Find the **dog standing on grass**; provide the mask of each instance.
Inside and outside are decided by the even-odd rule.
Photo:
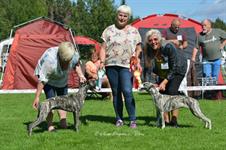
[[[79,88],[78,92],[70,95],[58,96],[48,99],[41,103],[38,108],[38,118],[33,122],[28,125],[28,134],[31,135],[32,133],[32,129],[38,125],[42,122],[45,121],[50,111],[54,110],[55,109],[61,109],[69,112],[73,112],[74,122],[74,126],[77,132],[79,129],[79,123],[80,112],[84,103],[85,97],[86,99],[88,89],[94,89],[96,85],[94,80],[90,80],[86,82],[81,84]]]
[[[165,121],[163,116],[164,112],[169,112],[175,109],[181,108],[182,107],[189,108],[193,115],[205,122],[205,128],[207,128],[212,129],[211,120],[209,119],[202,113],[197,100],[193,98],[186,96],[178,95],[172,96],[170,95],[160,94],[159,90],[156,88],[154,84],[149,82],[145,82],[144,84],[143,82],[143,88],[149,93],[153,96],[153,100],[156,107],[157,115],[157,124],[160,125],[161,125],[162,129],[165,128]]]

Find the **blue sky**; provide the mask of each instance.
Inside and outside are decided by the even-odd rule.
[[[226,22],[226,0],[126,0],[126,4],[130,6],[132,9],[133,15],[142,18],[152,14],[160,14],[171,13],[181,15],[188,18],[191,18],[198,21],[202,21],[203,19],[208,18],[214,21],[218,17],[225,22]],[[119,6],[121,2],[121,0],[115,0],[115,5]]]

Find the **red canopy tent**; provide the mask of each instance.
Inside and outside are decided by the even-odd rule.
[[[202,31],[202,27],[201,23],[198,22],[192,19],[181,16],[174,14],[165,14],[161,15],[153,14],[154,15],[150,15],[141,19],[138,19],[133,22],[132,25],[133,26],[137,28],[166,28],[170,27],[171,23],[172,20],[178,18],[179,18],[182,23],[181,26],[181,28],[194,27],[194,28],[197,34],[198,33]]]
[[[99,43],[95,40],[85,36],[74,36],[74,40],[77,45],[94,45],[94,46],[96,50],[96,52],[99,52],[100,48],[100,47]],[[74,82],[79,80],[75,71],[73,69],[69,75],[68,84],[69,87],[78,87],[78,84],[79,82],[74,83]],[[84,65],[80,65],[82,66],[82,70],[84,71]]]
[[[70,29],[59,23],[46,18],[41,17],[23,24],[21,25],[22,27],[15,26],[14,29],[17,29],[15,33],[14,40],[11,47],[3,78],[3,82],[2,89],[32,89],[36,88],[37,82],[37,78],[34,74],[34,70],[36,66],[38,60],[45,50],[51,47],[56,46],[60,43],[64,41],[68,41],[73,42],[72,34]],[[78,86],[78,79],[76,80],[70,80],[69,85],[70,87],[74,86]]]
[[[94,45],[97,52],[100,50],[100,44],[95,40],[85,36],[75,36],[74,39],[76,44],[85,45]]]

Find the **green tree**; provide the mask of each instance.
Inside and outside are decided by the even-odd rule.
[[[70,22],[70,26],[72,26],[76,33],[76,34],[81,35],[85,35],[90,37],[99,41],[102,33],[105,28],[113,23],[115,19],[115,15],[116,9],[115,11],[114,1],[110,0],[77,0],[77,2],[73,8],[72,18]]]
[[[47,9],[46,5],[45,0],[34,1],[30,0],[0,0],[0,18],[1,16],[0,23],[0,35],[2,35],[1,39],[6,38],[7,38],[12,27],[16,25],[20,24],[32,19],[42,16],[46,16],[47,14]]]
[[[226,25],[223,20],[222,20],[219,18],[218,17],[215,21],[214,23],[213,21],[213,27],[215,28],[219,28],[225,31],[226,31]]]
[[[100,37],[105,28],[110,25],[114,23],[116,14],[116,10],[114,6],[114,1],[108,0],[93,0],[90,4],[90,13],[92,17],[90,20],[90,37],[92,37],[100,41],[101,40]]]
[[[46,0],[46,4],[48,8],[48,16],[49,18],[58,22],[65,23],[63,24],[68,24],[71,18],[72,9],[72,5],[73,3],[69,0]]]
[[[87,11],[87,7],[84,0],[77,0],[77,3],[72,4],[74,5],[72,9],[71,19],[69,23],[70,27],[72,27],[76,33],[76,34],[83,35],[87,35],[87,34],[89,31],[88,26],[89,26],[88,22],[91,17],[90,16],[88,12]]]

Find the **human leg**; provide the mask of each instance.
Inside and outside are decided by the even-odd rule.
[[[209,61],[205,61],[204,63],[203,61],[203,77],[211,77],[211,65]]]
[[[165,123],[167,126],[170,122],[170,113],[168,112],[164,112],[163,116],[164,116]]]
[[[135,111],[135,101],[133,97],[132,89],[132,85],[131,78],[132,80],[132,75],[128,68],[120,68],[120,78],[119,76],[121,87],[122,87],[122,91],[125,98],[125,104],[129,117],[130,121],[134,121],[136,120]]]
[[[110,88],[110,84],[106,75],[103,77],[102,83],[102,87],[105,88]],[[111,91],[110,93],[105,92],[107,93],[103,93],[102,98],[106,97],[110,97],[108,98],[113,101],[112,97],[113,99]]]
[[[116,116],[116,121],[124,119],[123,118],[123,105],[121,91],[121,87],[119,83],[119,71],[118,73],[119,68],[114,66],[115,67],[111,66],[113,67],[106,67],[106,74],[108,78],[110,84],[111,90],[112,88],[113,101],[113,105]]]
[[[221,67],[221,59],[216,59],[218,60],[213,61],[212,68],[212,77],[216,78],[215,79],[215,81],[213,78],[213,84],[215,84],[219,83],[218,80],[219,75]],[[213,95],[212,93],[211,99],[223,99],[222,92],[219,90],[216,90],[212,91]]]
[[[212,77],[216,77],[217,80],[218,78],[218,76],[220,71],[221,63],[221,59],[216,59],[218,60],[213,61],[212,68]]]

